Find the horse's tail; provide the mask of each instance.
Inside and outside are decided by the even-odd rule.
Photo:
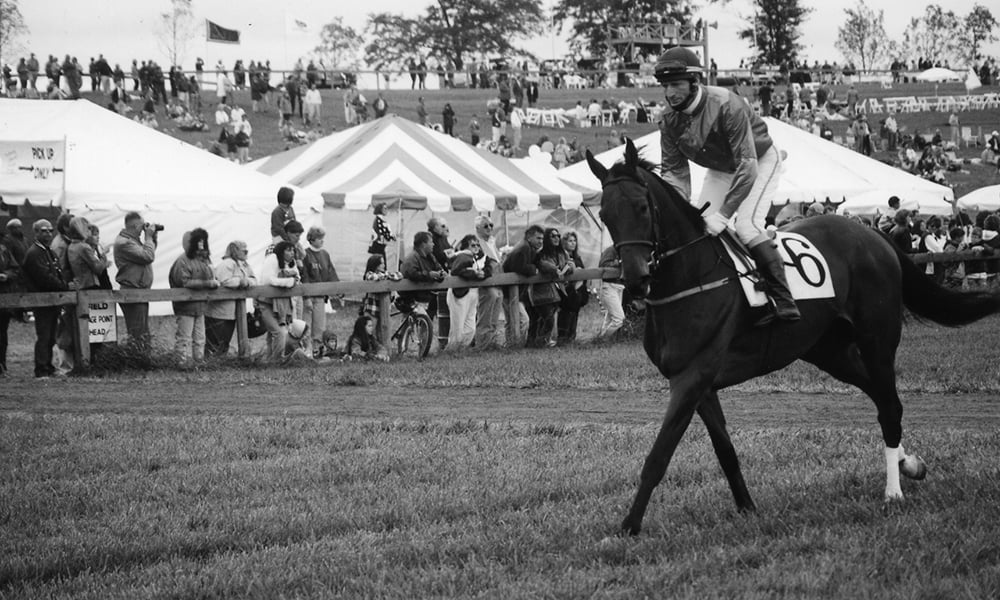
[[[890,240],[887,239],[897,253],[902,272],[902,294],[904,305],[917,316],[931,320],[939,324],[953,327],[968,324],[1000,311],[1000,294],[984,291],[968,291],[964,292],[950,289],[938,284],[931,278]]]

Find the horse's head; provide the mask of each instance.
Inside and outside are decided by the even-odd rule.
[[[602,183],[601,218],[608,228],[619,256],[625,285],[633,297],[644,298],[649,292],[652,276],[660,259],[704,236],[703,222],[700,212],[689,203],[673,188],[652,172],[655,166],[641,158],[631,139],[627,139],[623,161],[606,168],[588,151],[585,156],[592,171]]]
[[[650,263],[658,241],[654,226],[653,206],[649,198],[647,186],[640,171],[640,159],[636,148],[631,139],[627,139],[624,160],[612,166],[610,170],[597,161],[589,150],[585,153],[587,162],[595,176],[601,181],[603,190],[601,204],[600,217],[608,228],[621,262],[622,274],[627,289],[634,298],[643,298],[648,294],[650,282]]]

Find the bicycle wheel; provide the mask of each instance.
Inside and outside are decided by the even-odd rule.
[[[409,317],[398,337],[398,351],[399,355],[421,359],[427,356],[430,350],[432,330],[431,320],[427,315],[417,314]]]

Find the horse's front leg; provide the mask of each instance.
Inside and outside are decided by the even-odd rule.
[[[705,396],[711,378],[699,373],[679,376],[671,379],[671,397],[665,417],[652,448],[646,458],[641,472],[639,486],[628,514],[622,524],[622,532],[631,535],[636,535],[640,532],[643,518],[653,490],[662,480],[674,452],[689,424],[700,402]]]

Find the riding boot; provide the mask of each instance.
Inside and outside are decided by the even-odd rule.
[[[758,321],[754,326],[762,326],[768,324],[776,318],[785,321],[794,321],[799,320],[801,316],[788,286],[784,271],[783,260],[770,240],[751,247],[750,252],[757,264],[757,269],[767,286],[767,292],[773,304],[774,311]]]

